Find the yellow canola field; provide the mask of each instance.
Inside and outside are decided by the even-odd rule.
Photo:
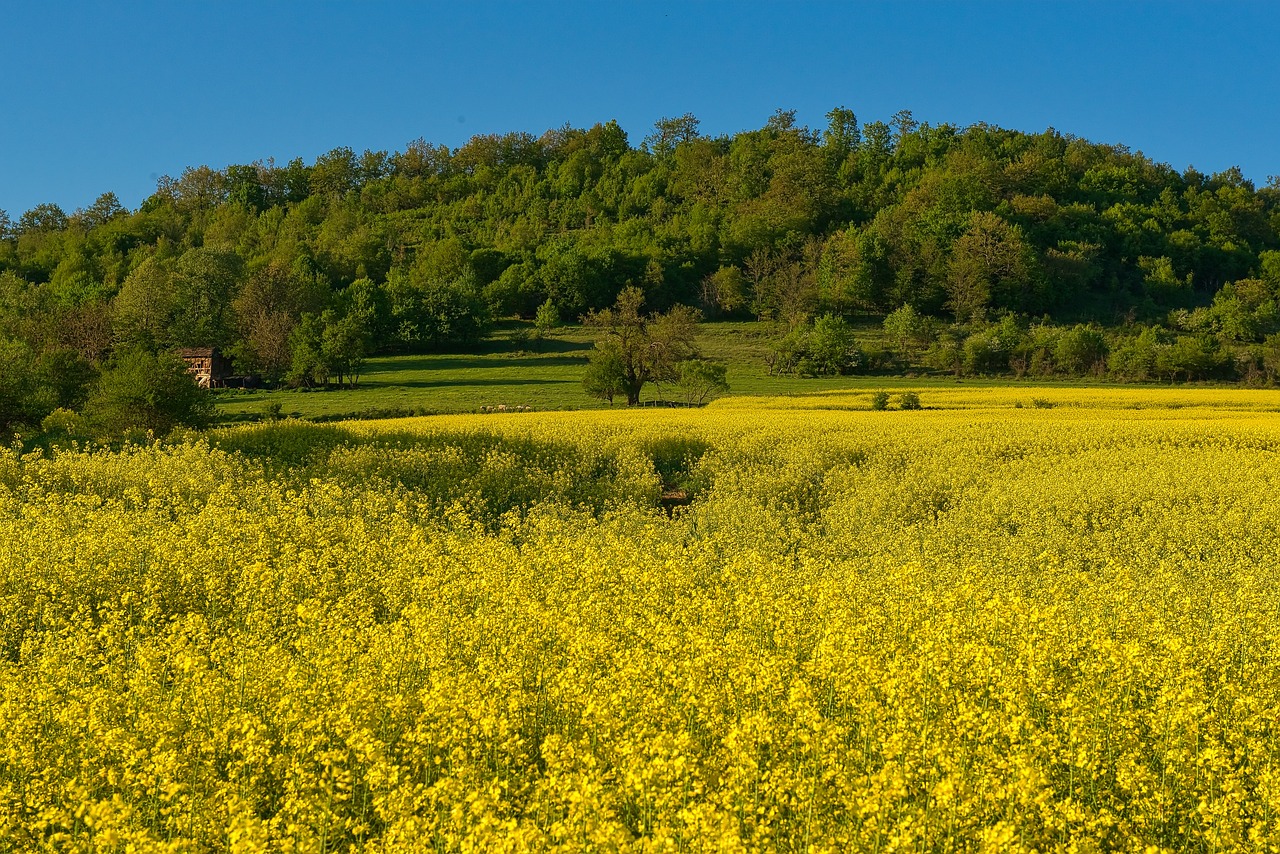
[[[326,427],[291,424],[243,428],[176,445],[0,458],[0,849],[102,851],[1275,851],[1280,843],[1280,501],[1280,397],[1274,392],[1143,389],[921,389],[923,411],[870,412],[868,394],[724,400],[701,410],[455,416]],[[692,502],[664,513],[658,497],[679,488]]]

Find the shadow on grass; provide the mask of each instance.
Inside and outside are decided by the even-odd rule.
[[[472,377],[436,380],[429,379],[417,380],[407,380],[401,379],[384,383],[369,383],[365,388],[384,390],[398,388],[409,388],[420,389],[475,386],[480,387],[514,387],[538,385],[561,385],[575,382],[570,379],[541,379],[531,378],[523,379],[514,377],[508,378],[476,378]]]
[[[400,357],[384,365],[370,366],[363,376],[370,377],[385,374],[397,374],[409,371],[434,372],[442,371],[516,369],[535,371],[540,368],[576,366],[585,365],[585,361],[582,357],[561,356],[535,357],[448,356],[410,356]]]
[[[595,344],[591,341],[551,338],[545,338],[540,341],[530,340],[523,342],[508,340],[495,340],[472,352],[479,353],[494,354],[501,353],[524,353],[533,359],[543,354],[582,352],[591,350]]]

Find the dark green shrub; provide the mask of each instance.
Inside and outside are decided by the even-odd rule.
[[[151,431],[158,436],[166,434],[177,426],[204,427],[213,417],[213,402],[207,390],[199,388],[182,360],[171,354],[153,354],[140,350],[128,350],[116,355],[102,373],[85,406],[84,415],[99,433],[117,436],[132,428],[143,431]]]

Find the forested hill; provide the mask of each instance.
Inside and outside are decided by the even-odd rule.
[[[615,122],[546,132],[477,136],[455,151],[419,140],[394,153],[335,149],[315,161],[191,167],[176,179],[165,178],[137,211],[125,210],[111,193],[72,215],[47,204],[0,223],[0,336],[38,353],[70,349],[95,361],[122,347],[218,346],[234,355],[241,370],[279,378],[295,363],[304,318],[313,337],[359,335],[375,350],[440,347],[478,337],[491,317],[531,313],[549,300],[566,319],[609,304],[628,282],[642,287],[653,310],[679,302],[699,306],[708,314],[798,320],[819,314],[886,313],[908,303],[920,312],[967,321],[1009,313],[1072,322],[1163,321],[1179,309],[1239,341],[1274,331],[1280,260],[1280,185],[1257,188],[1234,169],[1212,176],[1169,168],[1122,146],[1098,144],[1057,132],[1027,133],[984,125],[963,128],[916,123],[908,113],[861,125],[850,110],[834,109],[820,131],[798,126],[791,112],[779,111],[759,129],[721,137],[703,136],[694,116],[662,120],[638,146]]]

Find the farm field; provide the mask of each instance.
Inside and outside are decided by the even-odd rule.
[[[801,396],[727,397],[701,409],[456,415],[318,425],[288,421],[226,428],[180,442],[100,452],[0,453],[0,848],[15,850],[742,851],[1272,851],[1280,838],[1280,540],[1280,392],[1263,390],[912,385],[906,381]],[[924,410],[897,410],[900,391],[918,390]],[[891,390],[889,411],[871,411],[871,392]]]
[[[381,356],[369,359],[356,389],[222,391],[216,396],[219,417],[229,420],[260,417],[276,404],[284,416],[328,419],[390,412],[432,414],[475,413],[486,407],[530,407],[536,410],[610,409],[608,403],[593,398],[583,391],[582,380],[595,332],[580,326],[562,327],[540,344],[519,338],[530,325],[509,323],[469,353]],[[765,362],[771,330],[767,324],[748,322],[718,322],[702,324],[698,343],[707,358],[726,363],[731,392],[736,395],[799,395],[846,390],[894,389],[901,387],[950,388],[958,385],[953,377],[904,377],[863,375],[814,378],[769,375]],[[1086,382],[1066,380],[1015,383],[1011,380],[968,380],[963,384],[988,386],[1085,387]],[[859,328],[859,339],[864,346],[882,343],[879,328]],[[651,385],[643,391],[644,400],[661,397],[663,390]]]

